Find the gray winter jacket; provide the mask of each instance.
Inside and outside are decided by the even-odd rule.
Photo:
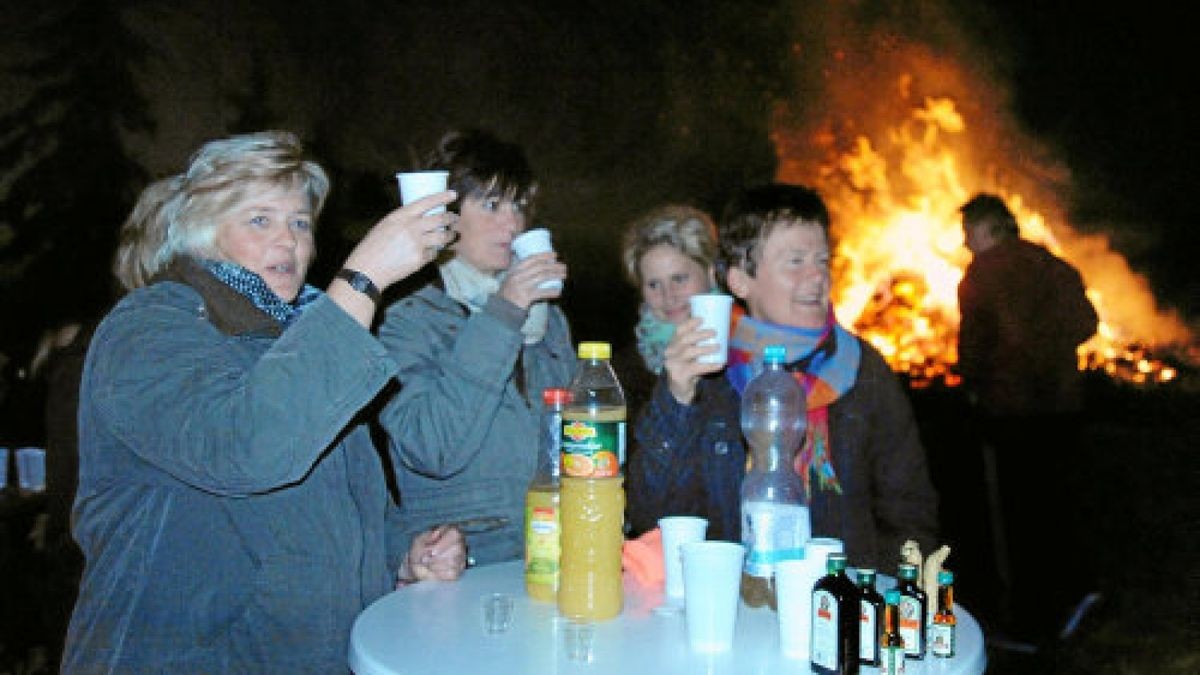
[[[568,386],[577,366],[566,319],[556,306],[551,306],[547,331],[542,342],[524,346],[520,328],[526,312],[494,295],[481,311],[473,314],[443,291],[439,279],[390,306],[378,334],[399,367],[400,390],[379,415],[400,464],[397,469],[401,502],[400,539],[437,524],[473,518],[504,518],[508,523],[498,530],[476,534],[467,532],[468,553],[480,564],[520,558],[523,554],[524,497],[535,468],[538,449],[542,389]]]
[[[326,297],[318,298],[286,332],[244,298],[191,262],[174,277],[127,295],[98,328],[87,357],[80,400],[80,476],[73,531],[88,560],[67,640],[63,672],[345,672],[350,625],[362,608],[392,588],[385,547],[385,514],[389,504],[380,458],[357,415],[395,373],[396,367],[377,340]]]

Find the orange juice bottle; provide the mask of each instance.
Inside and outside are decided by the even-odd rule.
[[[561,481],[562,554],[557,606],[562,615],[573,620],[596,621],[612,618],[622,612],[623,590],[621,571],[622,530],[625,501],[621,477],[583,478],[563,476]]]
[[[625,460],[626,406],[623,392],[610,364],[611,346],[605,342],[581,342],[578,347],[579,369],[570,387],[572,401],[563,411],[562,457],[562,472],[564,476],[583,478],[598,478],[619,476]]]
[[[527,593],[533,599],[545,602],[555,602],[558,593],[561,548],[560,501],[560,445],[563,408],[570,399],[570,391],[559,388],[548,388],[543,391],[544,409],[542,435],[538,466],[526,495],[525,514],[525,578]]]

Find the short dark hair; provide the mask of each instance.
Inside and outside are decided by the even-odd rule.
[[[819,226],[829,240],[830,218],[826,205],[816,191],[806,186],[773,183],[747,189],[735,196],[726,207],[719,226],[716,268],[718,279],[725,285],[728,271],[739,266],[754,277],[761,244],[778,225],[796,223]]]
[[[458,198],[448,207],[455,212],[459,212],[463,200],[472,197],[480,199],[493,196],[509,198],[516,202],[524,202],[526,216],[532,214],[533,201],[537,191],[537,182],[524,152],[519,145],[502,140],[489,132],[476,129],[450,131],[442,137],[427,163],[429,168],[449,171],[448,187],[457,192]]]
[[[992,235],[997,238],[1004,239],[1016,237],[1019,233],[1019,228],[1015,217],[1001,197],[988,193],[978,193],[958,209],[961,214],[964,227],[988,226]]]

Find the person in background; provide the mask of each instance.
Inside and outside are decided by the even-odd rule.
[[[629,502],[641,523],[669,514],[691,514],[709,518],[708,538],[741,541],[740,488],[748,457],[740,426],[740,395],[761,359],[764,346],[779,343],[787,348],[788,368],[807,391],[809,436],[792,464],[808,490],[813,535],[840,538],[853,565],[894,570],[904,541],[914,539],[928,552],[936,541],[937,499],[928,476],[925,456],[908,398],[879,352],[847,331],[836,322],[831,303],[829,216],[822,199],[808,187],[772,184],[743,191],[729,206],[719,226],[717,274],[742,305],[735,310],[727,368],[699,362],[698,357],[713,352],[713,331],[700,328],[699,318],[680,323],[665,352],[664,368],[650,401],[633,429],[641,452],[632,459]]]
[[[635,332],[636,341],[629,347],[616,351],[612,364],[625,393],[629,421],[635,422],[639,413],[649,398],[663,368],[665,350],[678,325],[691,318],[689,300],[692,295],[712,291],[715,287],[716,226],[705,212],[689,206],[668,205],[653,209],[632,222],[624,235],[622,256],[628,278],[639,291],[642,300]],[[630,511],[628,521],[631,535],[636,536],[657,526],[654,521],[641,521],[641,513]],[[630,458],[638,451],[631,437],[628,450]],[[639,479],[640,474],[630,474],[630,480]]]
[[[343,671],[352,620],[367,604],[394,587],[397,579],[456,578],[466,562],[461,533],[444,526],[414,537],[400,569],[388,570],[384,522],[388,499],[381,463],[360,412],[396,373],[396,366],[369,331],[378,292],[424,265],[449,239],[453,215],[422,216],[426,210],[454,199],[449,191],[389,213],[366,234],[325,293],[304,283],[314,252],[314,225],[330,186],[324,170],[304,158],[298,140],[286,132],[261,132],[212,141],[201,147],[159,205],[147,204],[146,221],[125,226],[140,231],[118,256],[118,277],[135,286],[96,328],[85,362],[79,405],[80,470],[73,531],[87,561],[65,648],[63,672],[190,671]]]
[[[523,557],[524,498],[537,462],[543,389],[568,386],[577,366],[566,318],[552,300],[560,296],[560,288],[541,288],[542,282],[565,279],[568,270],[552,251],[516,261],[510,244],[529,224],[538,186],[522,149],[481,130],[445,134],[427,168],[449,170],[449,184],[458,196],[448,208],[457,214],[456,238],[426,284],[389,306],[378,330],[379,338],[399,367],[400,388],[378,416],[399,461],[397,468],[403,527],[422,529],[434,523],[469,521],[468,548],[473,561],[481,564]]]
[[[1002,627],[1012,638],[1044,643],[1072,631],[1072,607],[1084,612],[1099,599],[1084,543],[1077,534],[1083,523],[1072,520],[1074,487],[1082,465],[1078,437],[1084,395],[1075,349],[1095,333],[1099,321],[1077,270],[1042,247],[1021,238],[1015,217],[1000,197],[982,192],[960,206],[966,246],[974,256],[957,289],[961,319],[958,342],[959,368],[982,429],[984,465],[995,468],[989,475],[999,503],[993,514],[1003,539],[996,558],[1002,585],[1000,603]],[[1069,573],[1046,574],[1048,563]]]

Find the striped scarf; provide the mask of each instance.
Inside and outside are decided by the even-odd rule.
[[[740,397],[751,378],[760,371],[764,346],[775,344],[784,345],[789,361],[785,367],[805,389],[808,410],[806,438],[802,448],[794,457],[793,466],[803,483],[807,495],[811,498],[811,477],[815,475],[820,488],[841,494],[842,490],[832,463],[829,436],[828,407],[855,384],[861,356],[861,348],[856,338],[838,324],[831,309],[823,328],[812,329],[783,326],[753,319],[735,306],[726,375]]]

